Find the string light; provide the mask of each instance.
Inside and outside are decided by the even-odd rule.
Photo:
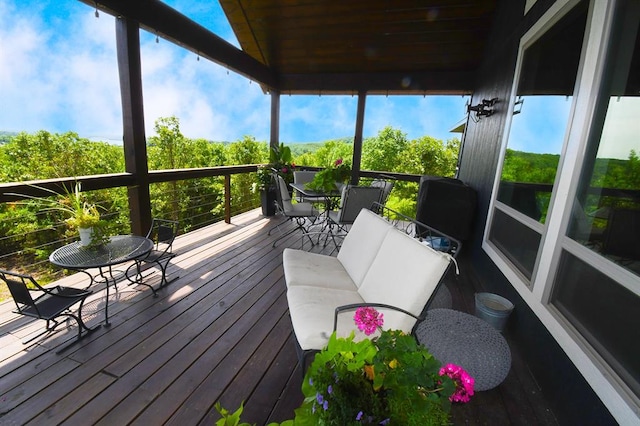
[[[155,36],[156,34],[155,42],[158,43],[159,43],[159,39],[157,31],[156,32]]]
[[[95,2],[95,12],[94,14],[96,18],[99,18],[98,4],[99,3]]]

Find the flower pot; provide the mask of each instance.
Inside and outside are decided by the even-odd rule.
[[[92,227],[90,228],[80,228],[78,229],[80,237],[80,245],[83,246],[87,246],[91,244],[92,240],[93,233],[93,229]]]
[[[275,215],[275,210],[276,192],[275,188],[270,187],[266,190],[260,190],[261,200],[262,214],[265,216],[271,216]]]

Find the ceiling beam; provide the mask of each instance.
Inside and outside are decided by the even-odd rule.
[[[271,88],[277,86],[277,80],[275,75],[268,67],[205,28],[158,0],[101,0],[97,2],[86,0],[79,1],[117,17],[122,16],[138,22],[141,27],[197,54],[201,57],[208,59],[261,84],[264,87]]]
[[[469,72],[395,72],[391,73],[356,73],[314,74],[284,74],[279,77],[279,86],[282,94],[354,93],[364,91],[370,94],[457,94],[462,95],[472,93],[474,85],[475,73]]]

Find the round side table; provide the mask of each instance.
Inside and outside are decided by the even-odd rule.
[[[416,335],[419,342],[426,347],[434,357],[444,364],[452,363],[461,366],[475,379],[475,391],[489,390],[499,385],[506,377],[511,367],[511,355],[509,347],[503,336],[488,323],[479,318],[462,312],[449,309],[433,309],[428,311],[427,318],[416,327]]]

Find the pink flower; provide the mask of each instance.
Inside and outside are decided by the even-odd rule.
[[[343,159],[342,158],[340,158],[336,160],[335,159],[334,166],[339,166],[343,163]]]
[[[439,376],[447,375],[455,382],[456,389],[449,399],[453,402],[469,402],[470,398],[474,393],[474,379],[461,367],[454,364],[447,364],[439,370]]]
[[[286,173],[288,172],[288,168],[286,167],[282,167],[281,171],[282,173]]]
[[[369,307],[361,307],[356,310],[354,317],[354,320],[359,330],[363,331],[367,336],[373,334],[377,329],[382,327],[383,323],[383,314],[378,312],[375,308]]]

